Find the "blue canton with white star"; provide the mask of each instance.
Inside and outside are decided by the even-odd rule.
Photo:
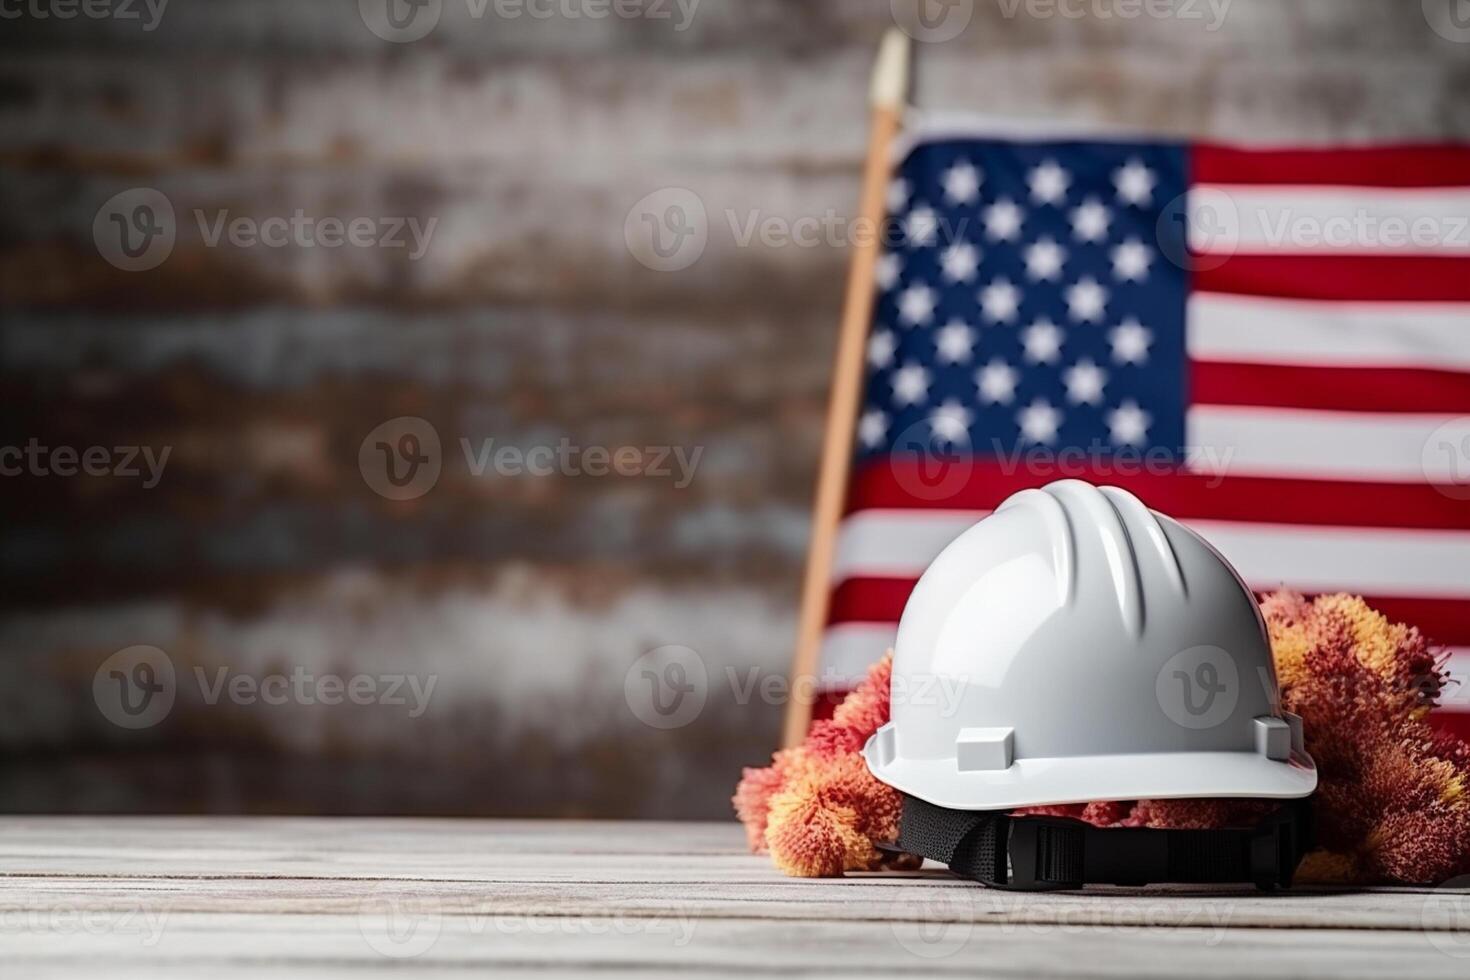
[[[1160,251],[1160,240],[1172,230],[1160,217],[1186,193],[1187,150],[1178,144],[960,140],[919,144],[905,159],[890,189],[884,254],[879,259],[876,313],[868,349],[868,382],[857,434],[860,457],[894,452],[896,446],[938,442],[984,456],[1035,446],[1139,451],[1181,462],[1184,450],[1186,394],[1185,310],[1189,275]]]

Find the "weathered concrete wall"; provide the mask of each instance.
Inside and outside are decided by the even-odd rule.
[[[875,39],[892,21],[888,0],[701,0],[683,31],[673,18],[469,17],[467,0],[444,0],[440,23],[419,42],[390,44],[368,30],[354,0],[172,0],[152,31],[120,18],[0,20],[0,363],[7,395],[0,445],[170,447],[162,478],[6,476],[6,518],[0,534],[0,808],[224,809],[720,815],[738,763],[759,761],[774,742],[781,706],[734,696],[749,668],[779,674],[787,659],[844,257],[841,246],[741,246],[733,223],[849,211],[864,143],[864,90]],[[917,92],[924,107],[1109,123],[1179,135],[1265,142],[1470,137],[1470,47],[1439,36],[1411,0],[1235,0],[1132,21],[1104,15],[1130,5],[1089,0],[1087,17],[1049,16],[1047,3],[976,0],[969,26],[951,42],[919,45]],[[394,706],[209,703],[192,669],[265,676],[301,665],[317,674],[404,673],[438,682],[421,716]],[[459,447],[501,445],[676,447],[703,452],[691,482],[652,476],[475,476]],[[214,218],[289,216],[433,220],[425,250],[209,244]],[[690,726],[665,733],[639,723],[624,700],[624,673],[642,652],[669,643],[696,649],[710,670],[710,705]],[[181,677],[176,705],[162,723],[134,733],[108,723],[93,700],[93,673],[110,653],[137,643],[164,649]],[[624,242],[625,217],[642,196],[668,186],[693,190],[710,216],[708,249],[691,268],[668,274],[639,265]],[[377,424],[403,414],[428,419],[444,442],[443,473],[431,492],[404,502],[378,496],[359,471],[359,445]],[[139,186],[160,190],[175,208],[177,243],[156,269],[126,273],[99,255],[92,222],[110,196]]]

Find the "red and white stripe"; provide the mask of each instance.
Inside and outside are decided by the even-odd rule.
[[[1441,721],[1470,733],[1470,147],[1418,147],[1275,151],[1199,147],[1193,155],[1195,197],[1229,201],[1239,215],[1230,255],[1200,262],[1188,306],[1189,404],[1186,441],[1193,448],[1189,473],[1102,475],[1198,530],[1225,554],[1254,588],[1357,593],[1391,617],[1415,625],[1450,651],[1450,673],[1462,683],[1447,690]],[[830,623],[823,652],[823,682],[836,690],[850,685],[892,641],[898,616],[918,575],[948,541],[1015,491],[1070,474],[1027,472],[998,460],[974,460],[958,492],[937,504],[915,498],[893,460],[874,460],[855,474],[834,567]],[[1379,228],[1397,219],[1407,227],[1440,228],[1442,235],[1407,244],[1368,233],[1351,241],[1304,241],[1280,231],[1299,219],[1307,229],[1357,219]]]

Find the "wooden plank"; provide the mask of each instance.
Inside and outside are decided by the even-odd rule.
[[[48,406],[33,419],[2,422],[7,445],[143,447],[167,467],[153,474],[138,460],[132,479],[20,479],[11,487],[27,542],[3,602],[52,593],[72,602],[94,589],[112,598],[162,585],[179,593],[213,587],[209,576],[234,572],[302,572],[364,558],[579,560],[709,563],[713,544],[734,565],[795,566],[804,550],[811,446],[817,441],[828,331],[816,314],[757,322],[739,331],[702,316],[629,316],[489,308],[456,314],[295,311],[218,316],[184,315],[117,319],[94,315],[17,315],[8,319],[0,346],[19,400]],[[359,446],[376,424],[401,413],[425,417],[440,436],[442,471],[430,496],[410,506],[375,495],[359,470]],[[565,443],[567,468],[551,473],[500,470],[496,451],[560,453]],[[636,476],[586,469],[584,450],[613,453],[627,446],[647,464]],[[235,484],[243,470],[253,477],[227,494],[200,493],[206,487]],[[167,534],[157,532],[162,513],[186,516]],[[640,527],[632,541],[616,528]]]
[[[947,931],[919,924],[779,922],[758,919],[638,922],[619,918],[439,918],[401,926],[398,943],[371,917],[340,915],[175,915],[153,923],[116,920],[56,934],[42,928],[4,937],[6,966],[26,976],[89,976],[105,964],[107,976],[213,976],[230,969],[237,975],[338,975],[352,968],[402,968],[423,976],[493,970],[496,975],[747,975],[893,976],[918,972],[932,976],[1045,977],[1217,977],[1380,978],[1390,976],[1463,978],[1465,962],[1438,949],[1424,934],[1392,931],[1245,930],[1221,933],[1206,929],[966,926]]]
[[[150,175],[108,173],[101,163],[37,174],[22,169],[0,189],[0,228],[29,241],[0,249],[4,309],[175,311],[252,309],[271,302],[309,308],[374,306],[389,311],[493,306],[510,327],[523,327],[536,317],[504,310],[537,302],[548,311],[598,311],[605,327],[617,321],[606,310],[666,317],[672,312],[708,323],[735,316],[778,322],[795,335],[790,317],[815,318],[838,304],[854,172],[803,173],[785,165],[764,173],[639,160],[632,172],[601,172],[591,179],[557,174],[555,162],[538,153],[520,161],[486,160],[427,168],[407,163],[322,170],[320,163],[242,163],[223,172],[167,163]],[[91,236],[95,215],[112,196],[138,186],[153,187],[171,201],[176,241],[162,265],[142,273],[123,272],[104,262]],[[696,261],[676,276],[646,268],[633,257],[624,236],[625,221],[643,196],[670,187],[687,188],[702,202],[707,243]],[[357,246],[333,238],[329,220],[369,222]],[[611,149],[594,145],[584,155],[611,158]],[[256,236],[254,228],[265,228],[273,245]],[[526,181],[525,172],[540,172],[544,180]],[[482,327],[487,311],[474,311]]]
[[[0,556],[1,605],[28,611],[0,623],[0,649],[12,657],[116,650],[135,641],[173,647],[197,615],[212,620],[210,659],[235,659],[226,634],[256,634],[292,619],[299,638],[305,597],[312,596],[347,664],[364,648],[354,611],[331,617],[344,560],[377,566],[353,574],[353,590],[394,606],[425,652],[452,646],[432,635],[434,623],[501,615],[502,628],[475,636],[549,629],[538,641],[580,649],[663,622],[669,642],[695,642],[679,623],[696,607],[734,637],[756,622],[770,627],[751,646],[730,648],[732,666],[780,661],[805,538],[811,451],[817,439],[830,319],[797,314],[735,329],[704,315],[611,315],[588,311],[538,312],[496,307],[462,312],[293,311],[178,316],[18,315],[8,319],[0,343],[18,397],[48,410],[0,424],[7,444],[143,446],[170,453],[163,480],[22,478],[10,487],[17,506],[7,534],[25,542]],[[375,424],[398,414],[421,415],[437,425],[443,449],[443,473],[422,501],[393,502],[372,493],[359,469],[358,447]],[[584,475],[577,470],[545,476],[496,472],[491,450],[559,446],[669,447],[660,476]],[[140,636],[130,622],[151,610],[170,626],[167,636]],[[539,604],[559,611],[542,619],[522,599],[528,574],[544,589]],[[718,566],[728,598],[688,587]],[[769,743],[756,741],[725,770],[762,759]],[[568,594],[607,594],[607,602],[587,607]],[[621,620],[616,608],[629,601],[646,612]],[[750,592],[773,604],[750,618]],[[645,591],[675,588],[680,596],[651,600]],[[482,662],[515,661],[508,649]],[[680,452],[693,479],[678,478]],[[467,657],[446,659],[482,674]]]
[[[857,0],[793,7],[776,0],[619,0],[618,11],[638,10],[636,17],[611,15],[612,4],[589,0],[445,0],[431,34],[406,48],[450,51],[467,58],[493,62],[510,56],[571,57],[606,50],[709,53],[758,45],[771,52],[798,55],[849,45],[872,46],[881,31],[894,23],[890,0]],[[1197,55],[1310,55],[1313,43],[1333,48],[1370,35],[1384,52],[1430,49],[1419,8],[1392,0],[1237,0],[1224,4],[1070,5],[973,2],[969,23],[956,43],[977,56],[1053,44],[1077,51],[1099,46],[1170,47]],[[276,57],[337,56],[400,50],[368,32],[354,2],[301,4],[298,0],[252,0],[247,4],[168,4],[152,30],[146,0],[138,0],[128,18],[33,19],[13,26],[0,39],[16,47],[64,49],[84,45],[121,51],[218,54],[245,50]],[[1166,16],[1143,16],[1139,11],[1163,8]]]
[[[400,381],[447,388],[451,394],[482,393],[512,401],[509,405],[479,404],[476,421],[513,423],[526,409],[514,403],[516,398],[548,397],[565,385],[575,385],[567,410],[570,422],[594,415],[590,407],[658,414],[657,389],[680,396],[715,394],[707,412],[751,411],[775,401],[804,396],[827,371],[812,362],[829,352],[831,332],[818,327],[822,317],[837,310],[836,297],[812,298],[801,312],[778,321],[757,318],[737,332],[706,308],[633,314],[572,308],[540,310],[478,304],[457,312],[288,308],[239,312],[109,316],[84,311],[46,315],[19,311],[7,318],[0,349],[8,371],[52,383],[87,370],[142,377],[179,372],[194,364],[219,384],[264,394],[303,414],[322,407],[295,397],[313,385]],[[104,405],[112,385],[94,383],[73,392],[43,392]],[[229,414],[231,406],[186,404],[209,419]],[[526,376],[538,364],[544,374]],[[748,370],[732,362],[750,360]]]
[[[7,876],[0,879],[0,909],[40,906],[114,911],[134,907],[162,916],[180,913],[353,914],[372,901],[427,905],[444,917],[714,918],[831,922],[896,921],[942,924],[1004,924],[1081,928],[1193,928],[1223,931],[1245,929],[1398,930],[1454,933],[1466,927],[1459,914],[1470,909],[1470,896],[1448,897],[1429,889],[1344,891],[1305,887],[1268,897],[1247,889],[1158,888],[1141,891],[1098,887],[1079,894],[1028,895],[983,889],[932,867],[921,872],[856,877],[845,881],[781,880],[763,858],[734,864],[655,856],[633,862],[596,859],[597,871],[586,872],[589,860],[546,855],[491,868],[427,872],[398,868],[372,873],[364,866],[322,877],[281,873],[192,875],[181,872],[151,876]]]
[[[936,870],[812,882],[783,878],[761,857],[746,854],[740,830],[731,824],[500,822],[364,819],[12,818],[0,820],[0,956],[27,976],[80,977],[104,963],[112,976],[262,975],[341,976],[356,968],[402,966],[426,974],[486,968],[510,975],[779,975],[887,975],[920,970],[932,975],[1298,977],[1462,976],[1470,942],[1461,914],[1470,896],[1419,889],[1333,891],[1305,889],[1264,896],[1249,890],[1097,889],[1084,893],[1024,895],[982,889]]]
[[[732,916],[758,908],[762,916],[790,918],[912,918],[922,913],[938,921],[988,920],[1064,923],[1096,906],[1096,895],[1117,899],[1125,924],[1280,926],[1403,928],[1455,925],[1446,909],[1420,910],[1434,889],[1329,890],[1306,888],[1266,895],[1247,888],[1092,889],[1086,894],[1024,894],[983,890],[933,867],[920,872],[853,875],[840,879],[794,879],[779,875],[764,856],[748,854],[738,827],[716,823],[596,822],[279,818],[10,818],[0,819],[0,895],[22,891],[103,901],[120,894],[147,893],[168,908],[222,907],[237,902],[250,911],[273,912],[314,902],[351,903],[373,888],[407,896],[427,886],[444,899],[446,912],[511,911],[593,916],[600,909],[686,909],[691,914]]]
[[[739,686],[783,677],[792,618],[764,591],[662,582],[615,567],[578,572],[511,564],[499,571],[436,579],[436,574],[326,576],[253,612],[222,613],[214,604],[132,603],[6,617],[0,624],[0,669],[27,698],[9,718],[10,732],[90,747],[61,757],[36,749],[29,759],[14,751],[0,775],[0,810],[88,808],[130,812],[208,811],[457,813],[472,810],[530,815],[729,815],[729,794],[741,766],[762,760],[778,735],[780,706]],[[111,653],[139,642],[162,648],[174,666],[178,695],[166,720],[140,733],[113,730],[91,698],[93,676]],[[644,652],[663,644],[687,645],[708,664],[708,697],[698,717],[675,733],[642,725],[623,693],[625,676]],[[251,684],[289,675],[299,667],[313,690],[317,678],[366,676],[379,694],[398,684],[397,699],[327,705],[313,696],[275,701],[218,696],[220,671]],[[280,652],[285,635],[309,644],[311,656],[286,660]],[[557,672],[544,673],[536,658],[557,649]],[[405,662],[404,650],[432,650],[433,656]],[[97,747],[108,736],[127,751]]]
[[[222,175],[308,166],[290,183],[296,195],[311,195],[311,183],[347,185],[395,166],[404,172],[397,191],[433,198],[483,181],[485,187],[578,193],[577,183],[629,185],[731,170],[750,181],[764,173],[843,172],[855,181],[863,150],[864,88],[872,44],[795,57],[755,57],[746,53],[656,59],[592,53],[571,61],[516,59],[479,67],[435,50],[327,62],[257,59],[234,53],[203,61],[187,57],[134,59],[27,51],[9,56],[0,76],[16,94],[0,118],[0,161],[41,174],[82,170],[145,179],[170,170]],[[1457,119],[1456,50],[1422,27],[1417,46],[1394,51],[1319,43],[1289,59],[1255,48],[1225,61],[1182,58],[1177,48],[1148,45],[1130,33],[1107,45],[1003,48],[986,55],[950,46],[922,46],[918,60],[918,106],[1025,118],[1071,120],[1224,140],[1431,139],[1465,134]]]

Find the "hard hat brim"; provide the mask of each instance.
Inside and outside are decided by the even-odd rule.
[[[1294,750],[1288,761],[1276,761],[1254,752],[1189,752],[1018,759],[1005,770],[959,771],[955,757],[928,759],[895,758],[884,765],[875,749],[876,734],[864,747],[864,757],[872,774],[887,785],[938,806],[960,810],[1003,810],[1023,807],[1119,800],[1201,798],[1241,798],[1292,799],[1306,797],[1316,789],[1318,780],[1316,766],[1308,754]]]

